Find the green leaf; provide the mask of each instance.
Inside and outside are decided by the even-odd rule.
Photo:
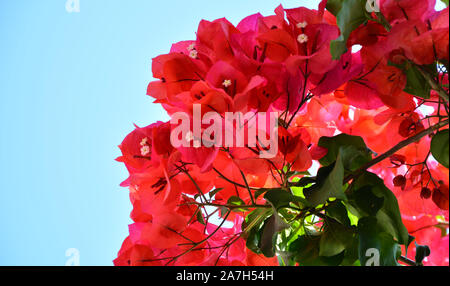
[[[431,142],[431,152],[434,158],[441,164],[447,168],[449,168],[449,129],[438,132],[435,136],[434,136]]]
[[[221,218],[225,217],[225,216],[228,212],[228,208],[223,206],[221,207],[219,207],[219,214]]]
[[[404,91],[408,93],[424,99],[429,99],[430,97],[431,89],[432,89],[428,82],[425,78],[416,67],[412,66],[406,70],[405,73],[407,77],[407,83],[405,88]]]
[[[260,196],[266,192],[267,192],[267,189],[260,189],[262,190],[257,190],[254,194],[254,196],[255,200],[259,198]]]
[[[355,234],[351,242],[347,247],[345,251],[345,255],[344,259],[341,264],[343,266],[359,266],[361,265],[359,259],[359,236]]]
[[[261,235],[264,224],[264,222],[268,216],[272,214],[272,209],[256,209],[250,213],[245,219],[241,227],[244,232],[243,236],[246,240],[246,246],[252,251],[258,254],[262,253],[260,249],[261,239]]]
[[[305,177],[301,178],[298,182],[295,182],[295,186],[300,187],[305,187],[313,183],[315,183],[315,179],[312,177]]]
[[[344,146],[340,148],[340,152],[342,156],[345,170],[352,172],[353,172],[359,169],[366,164],[372,160],[372,156],[368,149],[362,150],[357,149],[357,147],[352,145],[348,145],[350,146]]]
[[[352,226],[356,226],[358,224],[359,218],[359,217],[353,214],[350,210],[349,208],[348,211],[348,216],[350,220]]]
[[[344,169],[340,154],[337,157],[336,163],[333,165],[319,169],[317,177],[316,184],[310,188],[304,189],[304,194],[309,203],[313,206],[324,204],[328,199],[332,197],[343,200],[347,199],[343,191]]]
[[[257,254],[260,254],[261,252],[260,248],[261,234],[262,225],[254,227],[250,230],[247,238],[246,239],[246,247],[252,251]]]
[[[340,37],[335,40],[331,41],[330,46],[330,51],[332,55],[333,59],[338,60],[347,50],[347,41],[352,31],[359,27],[359,26],[367,21],[365,6],[366,2],[365,0],[344,0],[341,5],[340,9],[336,16],[337,20],[337,24],[340,29],[341,33]],[[335,1],[331,2],[337,6],[332,6],[335,13],[338,6]]]
[[[353,240],[353,234],[351,228],[343,226],[343,225],[332,219],[327,219],[324,223],[324,231],[322,236],[321,236],[319,248],[320,249],[319,254],[321,256],[329,257],[337,255],[341,253],[350,245]]]
[[[231,196],[227,202],[227,205],[234,206],[241,206],[245,205],[245,202],[240,198],[236,196]],[[235,212],[245,212],[248,210],[245,208],[233,208],[232,211]]]
[[[355,206],[357,206],[359,212],[364,216],[375,216],[382,207],[384,203],[384,197],[379,197],[373,194],[372,190],[372,186],[364,186],[357,191],[353,193],[349,197],[349,201]]]
[[[282,234],[286,234],[286,238],[284,239],[282,235],[282,239],[283,238],[280,244],[278,245],[283,249],[287,249],[288,245],[291,243],[301,235],[305,234],[305,230],[303,229],[303,225],[301,221],[299,220],[295,220],[291,222],[290,221],[291,227],[286,231],[282,232]]]
[[[340,265],[343,260],[345,255],[344,251],[336,256],[328,257],[321,257],[319,254],[319,250],[321,238],[321,235],[304,235],[299,237],[293,242],[289,245],[289,250],[294,260],[302,266],[336,266]]]
[[[405,256],[407,256],[408,250],[408,249],[410,245],[415,239],[415,237],[410,235],[408,237],[408,241],[406,245],[405,246]]]
[[[272,209],[266,208],[268,209],[262,208],[257,208],[248,215],[247,216],[242,224],[242,230],[247,232],[251,230],[252,228],[261,224],[268,216],[272,214]]]
[[[203,217],[202,211],[200,209],[197,211],[196,218],[197,216],[197,221],[202,224],[205,225],[206,225],[205,221]]]
[[[351,226],[351,223],[349,218],[347,209],[341,201],[336,201],[332,203],[326,208],[326,215],[334,219],[340,223],[345,226]]]
[[[441,236],[442,238],[447,236],[447,230],[448,228],[446,224],[438,224],[438,225],[434,227],[438,228],[441,232]]]
[[[381,229],[395,238],[401,244],[406,245],[409,240],[409,235],[407,230],[402,221],[398,202],[394,194],[384,185],[384,181],[375,174],[368,172],[364,172],[353,184],[353,190],[349,196],[352,200],[349,200],[349,205],[353,206],[359,213],[360,218],[366,215],[371,215],[381,204],[381,197],[383,201],[382,207],[376,212],[376,217]],[[364,203],[355,199],[357,196],[371,201],[375,205],[370,204]],[[373,195],[373,196],[368,193],[369,187]],[[356,194],[359,192],[363,192],[363,194]],[[378,197],[380,199],[376,199],[374,196]]]
[[[444,5],[445,3],[447,8],[449,5],[449,0],[441,0],[442,3],[443,1]]]
[[[423,260],[431,254],[430,248],[428,246],[424,245],[420,245],[416,243],[416,253],[415,258],[417,266],[418,265],[423,265]]]
[[[277,213],[275,213],[268,219],[267,219],[263,227],[263,230],[261,236],[260,248],[263,254],[267,257],[274,257],[275,253],[274,246],[276,242],[277,233],[289,227],[289,225],[285,223]]]
[[[217,188],[215,189],[210,192],[209,193],[209,197],[212,198],[219,192],[223,190],[225,188]]]
[[[394,66],[404,71],[407,78],[407,83],[404,91],[412,95],[425,99],[429,99],[430,97],[431,87],[428,82],[416,66],[407,61],[404,64],[400,65],[389,62],[389,65]]]
[[[396,243],[391,235],[385,232],[383,232],[378,228],[379,224],[376,218],[372,217],[366,217],[359,220],[358,226],[359,242],[359,258],[362,266],[397,266],[399,265],[397,261],[401,254],[401,249],[398,243]]]
[[[357,153],[358,155],[366,158],[367,161],[371,159],[370,151],[367,147],[362,137],[357,136],[353,136],[345,134],[341,134],[333,137],[321,137],[318,143],[318,146],[325,148],[328,150],[327,154],[321,159],[319,161],[322,166],[328,166],[335,162],[340,152],[343,157],[343,161],[348,165],[348,170],[356,168],[349,163],[353,157],[352,152]],[[365,163],[366,161],[362,159],[363,163],[358,163],[359,165]],[[340,147],[344,147],[342,151]]]
[[[300,197],[292,195],[292,194],[288,192],[281,189],[276,189],[272,190],[268,190],[264,197],[267,201],[271,203],[274,208],[278,211],[279,209],[289,207],[291,202],[294,203],[300,203],[302,207],[309,205],[309,203],[304,199]]]
[[[234,205],[236,206],[245,205],[245,202],[240,198],[236,196],[232,196],[228,199],[227,204],[230,205]]]
[[[332,14],[335,16],[337,16],[337,15],[341,9],[342,8],[342,4],[343,0],[328,0],[326,5],[326,9]]]

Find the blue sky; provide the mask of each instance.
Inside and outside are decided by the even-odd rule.
[[[151,78],[151,58],[168,52],[172,43],[195,38],[195,33],[199,20],[226,17],[235,24],[248,15],[259,12],[269,16],[280,2],[286,7],[307,6],[314,7],[318,1],[298,1],[240,0],[217,1],[205,0],[177,1],[130,0],[126,1],[96,0],[80,0],[80,13],[68,13],[65,8],[66,0],[0,0],[0,7],[0,128],[1,132],[0,149],[0,265],[66,265],[66,249],[75,248],[79,250],[81,265],[111,265],[127,233],[131,208],[127,190],[118,186],[127,176],[125,168],[113,160],[120,155],[117,146],[133,128],[133,123],[144,126],[159,120],[168,119],[160,107],[153,104],[151,99],[145,95],[147,85]]]

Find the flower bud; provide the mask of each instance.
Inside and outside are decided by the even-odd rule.
[[[396,176],[393,180],[393,183],[395,187],[402,187],[402,189],[404,189],[406,185],[407,180],[406,177],[402,175],[400,175]]]
[[[426,187],[422,188],[422,189],[420,194],[421,198],[425,199],[429,199],[431,197],[432,193],[432,192],[429,188]]]

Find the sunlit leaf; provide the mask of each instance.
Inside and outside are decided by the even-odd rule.
[[[343,191],[344,167],[340,155],[337,157],[336,164],[321,168],[318,173],[317,178],[316,184],[310,188],[304,189],[304,194],[309,203],[313,206],[316,206],[324,203],[331,197],[343,200],[346,200],[346,196]]]
[[[447,168],[449,168],[449,143],[450,145],[449,138],[449,129],[438,132],[435,136],[434,136],[431,142],[431,151],[434,158],[441,164]]]
[[[367,21],[365,6],[365,0],[344,0],[341,5],[340,9],[336,16],[337,20],[337,24],[340,29],[341,33],[338,39],[331,41],[330,46],[330,51],[332,55],[333,59],[338,60],[347,50],[347,41],[352,31],[359,27],[359,26]],[[338,4],[334,9],[338,9]]]

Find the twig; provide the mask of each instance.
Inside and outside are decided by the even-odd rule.
[[[241,188],[247,188],[247,186],[244,185],[236,182],[228,178],[215,168],[213,166],[213,169],[220,177],[221,178],[228,182],[230,182],[229,183]],[[265,190],[265,188],[261,188],[249,187],[252,190],[258,191],[261,190]]]
[[[354,173],[345,178],[345,183],[357,177],[361,174],[366,170],[375,165],[383,161],[393,155],[400,150],[409,145],[413,143],[418,141],[424,137],[449,124],[449,119],[441,122],[415,135],[399,143],[395,146],[385,153],[377,157],[362,167]]]
[[[251,192],[251,190],[248,183],[244,173],[243,173],[241,169],[239,169],[241,175],[245,183],[246,188],[248,191],[252,204],[253,205],[255,205],[255,201]]]
[[[234,209],[261,208],[266,208],[268,209],[272,207],[269,205],[261,205],[257,204],[247,205],[231,205],[225,204],[225,205],[213,203],[206,203],[193,202],[189,203],[182,204],[179,206],[186,205],[194,205],[202,207],[210,206],[213,207],[224,207],[230,209]]]
[[[398,259],[402,262],[410,266],[417,266],[416,262],[406,257],[402,256]]]
[[[428,72],[424,70],[421,66],[417,65],[415,65],[415,66],[426,80],[433,90],[435,90],[444,101],[449,102],[449,94],[444,90],[440,84],[436,83],[436,81],[432,78]]]

